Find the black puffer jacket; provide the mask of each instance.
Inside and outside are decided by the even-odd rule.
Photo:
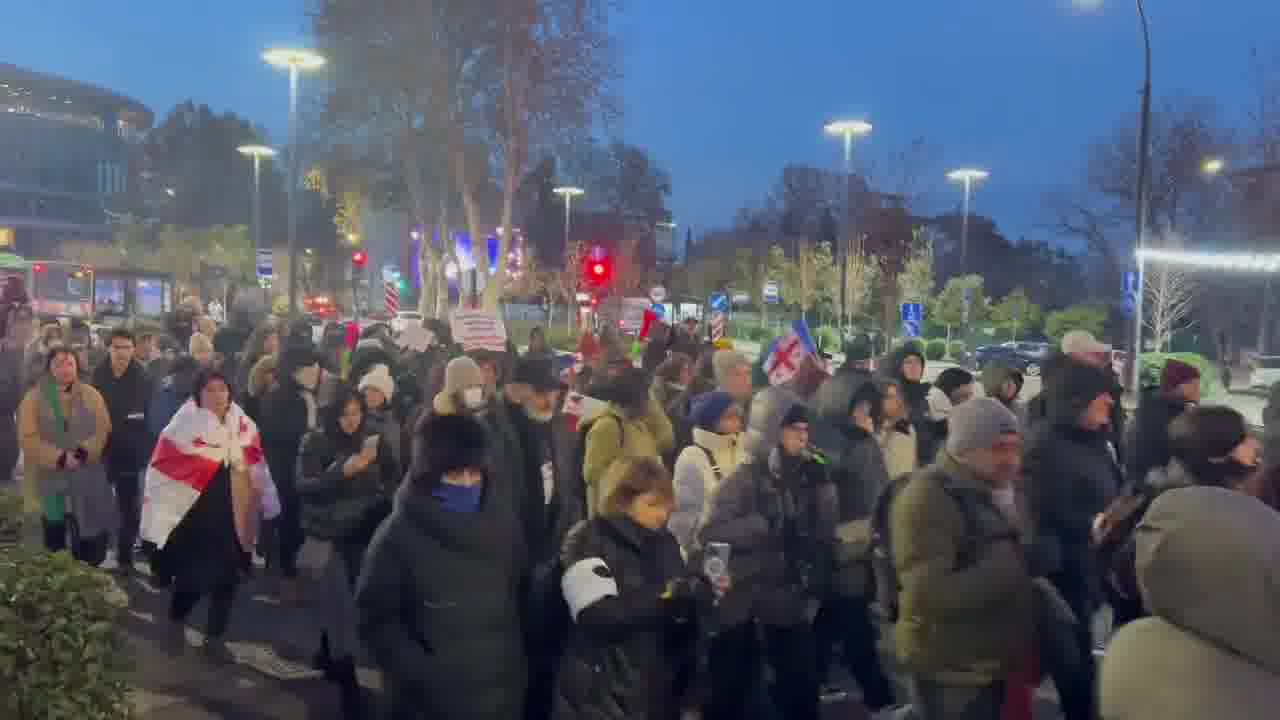
[[[398,462],[386,446],[380,443],[377,460],[362,472],[349,478],[344,475],[344,465],[353,456],[359,454],[368,433],[362,429],[350,436],[337,428],[310,431],[304,438],[299,451],[297,488],[302,504],[302,525],[308,535],[319,539],[342,543],[365,543],[390,506],[390,500],[399,479]]]
[[[1026,423],[1030,425],[1049,416],[1046,391],[1055,383],[1055,379],[1065,371],[1083,365],[1071,357],[1060,352],[1054,352],[1043,363],[1041,377],[1043,391],[1027,403],[1027,414]],[[1125,413],[1122,402],[1124,390],[1114,371],[1110,367],[1101,369],[1109,379],[1111,386],[1110,391],[1114,401],[1110,427],[1106,432],[1115,449],[1120,462],[1124,462],[1130,448],[1124,447],[1123,438],[1125,430]]]
[[[578,524],[567,537],[562,554],[564,595],[574,616],[568,648],[560,670],[553,717],[557,720],[672,720],[679,716],[680,700],[692,675],[695,628],[692,606],[680,599],[662,599],[666,586],[686,573],[677,542],[667,530],[653,531],[641,527],[625,516],[603,516]]]
[[[1077,422],[1091,400],[1113,387],[1106,371],[1076,364],[1062,371],[1045,391],[1049,416],[1034,424],[1024,451],[1023,468],[1036,544],[1054,558],[1049,576],[1079,617],[1089,617],[1097,605],[1099,585],[1092,543],[1092,529],[1095,517],[1106,509],[1119,493],[1124,478],[1105,432],[1083,430]]]
[[[1179,400],[1172,400],[1163,396],[1157,388],[1150,390],[1142,402],[1136,420],[1136,434],[1129,455],[1129,479],[1135,483],[1143,483],[1152,470],[1165,468],[1172,458],[1169,434],[1169,424],[1188,408],[1188,404]]]
[[[521,717],[526,685],[526,662],[520,623],[518,588],[524,559],[520,549],[520,531],[510,494],[496,483],[486,483],[480,507],[475,513],[448,512],[432,494],[432,485],[420,478],[405,482],[397,492],[393,512],[376,533],[366,554],[356,593],[360,636],[384,676],[392,717],[425,720],[493,720]]]
[[[720,619],[730,627],[755,619],[770,625],[789,626],[805,623],[828,588],[835,547],[835,515],[839,504],[836,489],[827,478],[825,468],[816,458],[786,458],[777,446],[771,453],[740,466],[724,480],[715,496],[705,524],[698,536],[701,545],[722,541],[733,548],[730,563],[734,585],[719,603]]]
[[[118,378],[114,375],[109,359],[95,367],[91,383],[102,395],[111,419],[111,430],[103,456],[108,469],[113,474],[134,473],[143,469],[149,461],[155,442],[147,422],[148,407],[152,391],[152,384],[146,372],[138,362],[132,360],[124,374]]]

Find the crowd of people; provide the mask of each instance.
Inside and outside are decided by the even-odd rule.
[[[151,583],[171,589],[169,650],[189,653],[185,625],[202,599],[209,605],[201,656],[213,663],[233,661],[223,639],[234,618],[237,589],[253,572],[275,578],[281,602],[307,609],[316,623],[315,665],[335,684],[344,718],[722,720],[772,716],[816,720],[824,701],[857,693],[873,716],[935,720],[1028,720],[1041,681],[1052,678],[1066,720],[1269,717],[1280,698],[1280,612],[1275,481],[1242,417],[1228,408],[1200,406],[1196,368],[1170,360],[1128,433],[1107,348],[1087,333],[1069,332],[1045,369],[1041,394],[1022,399],[1023,377],[1011,368],[948,369],[929,383],[923,352],[909,343],[875,362],[866,341],[849,342],[840,369],[812,355],[786,383],[761,383],[748,356],[701,339],[696,323],[656,331],[641,354],[610,332],[583,337],[578,365],[565,369],[537,330],[524,353],[456,346],[445,323],[428,320],[436,341],[426,350],[401,348],[386,328],[327,327],[317,343],[310,324],[182,316],[160,337],[112,329],[96,367],[52,325],[38,329],[20,295],[6,291],[0,331],[0,472],[11,477],[20,461],[26,505],[48,546],[96,566],[113,550],[121,574],[148,562]],[[1106,606],[1119,628],[1098,668],[1091,621]],[[375,699],[360,688],[354,669],[364,656],[382,670],[383,690]],[[581,393],[595,409],[566,412],[566,393]]]

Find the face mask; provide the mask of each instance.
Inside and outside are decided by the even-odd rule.
[[[1014,487],[1006,487],[996,488],[991,491],[993,503],[1002,510],[1008,513],[1016,512],[1016,495]]]
[[[463,401],[465,406],[469,409],[474,410],[483,407],[485,403],[484,398],[484,389],[479,387],[466,388],[463,392]]]

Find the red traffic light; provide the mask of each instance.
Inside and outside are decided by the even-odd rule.
[[[595,263],[592,267],[592,273],[597,277],[603,278],[607,274],[607,270],[606,266],[602,263]]]
[[[46,266],[42,263],[36,263],[31,267],[35,273],[43,273],[47,270]]]
[[[353,251],[352,260],[353,265],[359,268],[362,268],[366,266],[368,259],[367,253],[362,250]]]

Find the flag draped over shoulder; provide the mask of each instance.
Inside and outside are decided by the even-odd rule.
[[[265,458],[256,424],[233,402],[223,422],[212,413],[189,399],[178,411],[160,435],[145,474],[141,534],[144,539],[162,546],[179,523],[214,479],[223,465],[248,472],[252,497],[236,497],[237,491],[233,483],[233,504],[239,508],[252,508],[252,526],[237,519],[237,532],[244,547],[251,548],[256,535],[256,517],[261,514],[269,518],[279,514],[279,501]]]
[[[777,385],[791,380],[798,372],[807,356],[816,355],[817,349],[804,320],[795,320],[788,333],[776,339],[769,351],[764,364],[764,369],[771,385]]]

